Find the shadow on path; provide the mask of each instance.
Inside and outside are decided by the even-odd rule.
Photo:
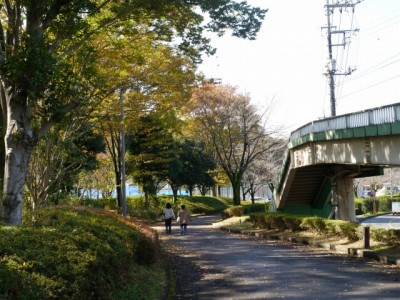
[[[153,227],[158,230],[163,247],[167,252],[172,263],[177,277],[177,294],[175,299],[276,299],[280,298],[295,299],[399,299],[400,291],[400,270],[346,257],[333,255],[321,249],[313,249],[309,247],[268,240],[260,240],[239,235],[232,235],[213,230],[211,224],[217,220],[220,216],[206,216],[195,218],[188,228],[188,235],[181,236],[177,224],[173,228],[173,234],[165,235],[163,225]]]

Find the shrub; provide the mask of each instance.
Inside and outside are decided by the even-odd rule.
[[[142,219],[154,220],[158,218],[160,213],[165,206],[165,202],[161,201],[156,197],[149,197],[149,207],[146,207],[144,197],[142,196],[135,196],[133,197],[127,197],[127,214],[132,217]]]
[[[360,227],[358,224],[344,221],[336,221],[340,230],[340,234],[345,237],[350,241],[356,241],[360,239],[359,233],[359,229]]]
[[[303,230],[300,226],[301,222],[302,222],[302,218],[297,216],[291,215],[287,215],[276,213],[268,213],[264,214],[260,213],[254,213],[250,215],[250,222],[252,222],[256,228],[265,229],[269,230],[272,229],[285,230],[290,229],[288,230],[294,231]]]
[[[325,230],[324,234],[328,236],[330,236],[341,235],[341,231],[338,222],[341,222],[337,220],[333,220],[327,219],[325,221]]]
[[[223,216],[230,217],[234,217],[243,216],[245,211],[244,207],[242,206],[234,206],[224,210],[223,212]]]
[[[361,198],[356,198],[355,201],[355,211],[356,215],[362,215],[363,213],[362,207],[363,201],[365,199]]]
[[[82,200],[85,206],[96,208],[102,208],[110,210],[118,210],[117,201],[115,198],[109,198],[93,199],[89,199],[87,198]]]
[[[248,220],[253,223],[255,228],[259,228],[259,229],[263,228],[267,228],[267,226],[265,216],[263,213],[252,213],[254,214],[250,214],[250,219]],[[268,229],[270,229],[269,227]]]
[[[285,227],[290,230],[293,231],[298,231],[302,230],[301,226],[300,226],[302,222],[302,218],[297,216],[291,216],[287,215],[282,217],[283,222],[285,223]]]
[[[363,213],[365,214],[370,213],[373,211],[373,202],[371,198],[365,198],[362,203],[362,208],[361,208]]]
[[[379,211],[382,212],[390,212],[391,210],[391,206],[392,200],[389,196],[385,196],[378,199],[379,205]]]
[[[258,203],[254,204],[246,205],[244,207],[244,214],[249,214],[259,212],[264,212],[268,211],[268,209],[269,203]]]
[[[270,221],[271,223],[271,227],[274,229],[284,230],[287,229],[284,219],[285,215],[279,214],[269,214]]]
[[[267,213],[265,214],[253,214],[250,216],[259,216],[257,222],[258,222],[257,227],[262,228],[268,229],[268,230],[272,229],[276,229],[283,230],[287,228],[283,218],[286,216],[281,214],[275,213]]]
[[[303,221],[300,226],[303,228],[316,232],[320,234],[324,234],[324,236],[327,232],[326,228],[326,224],[323,218],[314,216],[312,217],[305,217],[303,220]]]
[[[29,220],[20,227],[0,227],[0,299],[112,299],[114,294],[119,290],[123,290],[130,282],[131,270],[135,270],[138,264],[151,265],[156,261],[158,247],[153,236],[138,229],[134,224],[130,224],[111,213],[107,214],[98,210],[78,208],[74,210],[56,209],[42,211],[35,221]]]
[[[391,229],[387,230],[388,229],[373,228],[371,231],[371,236],[374,240],[382,242],[390,246],[396,246],[400,245],[400,230]]]

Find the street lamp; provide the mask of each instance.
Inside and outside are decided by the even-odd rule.
[[[124,117],[124,91],[121,87],[120,90],[120,120],[121,126],[120,130],[121,156],[121,192],[122,200],[121,198],[122,209],[122,213],[125,218],[127,214],[126,197],[126,184],[125,163],[125,138]]]

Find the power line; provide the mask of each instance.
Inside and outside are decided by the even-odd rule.
[[[363,31],[361,34],[362,37],[366,37],[371,35],[377,32],[379,32],[385,29],[395,25],[399,23],[400,21],[400,20],[395,21],[388,24],[384,24],[397,19],[400,18],[400,15],[396,15],[396,16],[379,23],[377,23],[381,25],[378,25],[370,26],[370,30],[369,28],[364,30]]]
[[[341,97],[341,99],[345,98],[350,96],[361,92],[376,86],[383,84],[396,78],[400,77],[400,75],[397,75],[377,83],[364,88],[357,90],[346,95]]]
[[[348,80],[347,82],[350,82],[354,80],[358,79],[367,75],[373,72],[380,70],[389,66],[395,63],[400,61],[400,59],[395,60],[390,62],[387,61],[389,61],[396,57],[400,55],[400,53],[397,53],[397,54],[374,65],[357,74],[357,75]],[[387,64],[383,65],[381,65],[385,63]]]

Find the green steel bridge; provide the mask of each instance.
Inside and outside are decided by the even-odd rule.
[[[353,113],[314,121],[303,126],[291,133],[289,142],[282,166],[275,185],[274,197],[269,210],[291,214],[312,215],[328,217],[334,214],[336,218],[355,222],[355,209],[353,185],[354,178],[382,175],[384,167],[395,166],[400,166],[400,103],[394,104]]]

